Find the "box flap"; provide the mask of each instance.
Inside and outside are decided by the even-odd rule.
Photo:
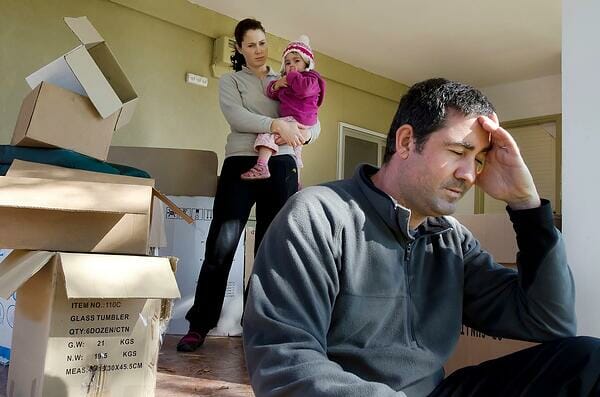
[[[62,56],[26,77],[26,81],[32,90],[43,82],[46,82],[71,91],[86,97],[88,96],[84,88],[73,73],[63,56]]]
[[[170,208],[179,216],[185,221],[189,224],[194,223],[194,219],[182,210],[166,196],[156,189],[153,188],[153,196],[157,198],[165,204]]]
[[[87,48],[94,45],[104,41],[104,40],[99,33],[85,16],[75,18],[71,17],[65,17],[64,20],[70,29]]]
[[[26,281],[39,271],[45,265],[46,265],[55,254],[54,252],[40,251],[13,250],[0,264],[0,297],[6,299]]]
[[[149,214],[152,194],[151,187],[147,186],[74,181],[50,179],[10,177],[0,177],[0,207],[8,207],[73,211],[143,214]]]
[[[67,298],[179,298],[180,296],[176,281],[168,258],[155,257],[68,253],[58,253],[65,279]]]
[[[138,99],[136,98],[124,104],[119,115],[115,130],[119,129],[130,122],[137,106]]]
[[[65,55],[65,59],[71,69],[75,75],[102,118],[106,118],[121,108],[123,104],[111,86],[94,60],[85,48],[79,47]]]
[[[31,162],[15,159],[6,174],[6,176],[17,177],[52,179],[78,181],[127,184],[149,186],[154,186],[154,180],[150,178],[133,177],[131,176],[110,174],[62,167],[53,165]]]

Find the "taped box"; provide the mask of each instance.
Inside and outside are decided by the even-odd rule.
[[[188,224],[181,219],[179,215],[168,209],[165,215],[165,223],[167,246],[159,249],[159,255],[164,256],[175,256],[179,258],[178,270],[176,276],[182,298],[174,303],[173,316],[169,324],[167,334],[186,334],[189,328],[189,322],[184,318],[194,301],[198,277],[205,257],[206,240],[212,219],[214,197],[204,197],[168,196],[173,202],[194,219],[194,224]],[[216,327],[208,335],[215,336],[238,336],[242,334],[241,322],[243,307],[244,283],[243,279],[244,265],[244,233],[242,233],[235,252],[228,278],[221,314]]]
[[[0,296],[7,297],[17,289],[17,298],[11,359],[7,385],[7,397],[78,396],[113,396],[142,397],[154,396],[161,323],[161,299],[178,299],[179,293],[173,272],[175,264],[168,258],[14,250],[0,265]]]
[[[26,80],[35,93],[30,94],[24,101],[11,144],[19,146],[57,146],[83,153],[102,160],[106,160],[113,132],[128,123],[131,119],[139,97],[130,82],[102,37],[86,17],[73,18],[65,17],[64,21],[82,44],[28,76]],[[53,87],[51,85],[76,93],[87,98],[81,99]],[[37,106],[37,112],[46,117],[39,120],[31,117]],[[50,124],[44,125],[44,121],[55,122],[61,120],[59,124],[44,131]],[[91,122],[91,130],[81,128],[81,121]],[[95,111],[86,103],[88,97]],[[105,121],[100,121],[95,116],[96,112]],[[92,139],[88,134],[100,134]],[[83,116],[77,112],[89,113]]]

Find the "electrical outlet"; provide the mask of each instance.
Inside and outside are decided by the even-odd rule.
[[[208,85],[208,78],[198,75],[191,73],[187,73],[186,76],[186,82],[190,84],[198,85],[203,87],[207,87]]]

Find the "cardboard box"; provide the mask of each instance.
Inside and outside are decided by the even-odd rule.
[[[154,183],[152,179],[100,173],[15,160],[5,176],[0,178],[0,216],[3,220],[3,226],[0,230],[0,246],[22,249],[34,249],[85,252],[134,254],[147,255],[151,243],[149,235],[152,198],[156,197],[170,206],[188,222],[194,221],[163,195],[152,187]]]
[[[479,241],[481,246],[492,255],[496,262],[504,264],[515,264],[518,249],[516,241],[516,235],[512,223],[509,218],[508,213],[481,214],[457,214],[453,216],[462,224],[468,228],[471,232]]]
[[[53,396],[112,396],[145,397],[154,395],[159,344],[161,313],[161,298],[178,298],[179,294],[170,262],[167,258],[29,251],[13,251],[0,265],[0,296],[6,297],[17,289],[17,299],[11,361],[7,385],[8,397],[28,396],[32,397]]]
[[[167,247],[159,249],[159,255],[164,256],[175,256],[179,258],[178,271],[176,275],[182,298],[174,304],[173,313],[167,333],[172,334],[186,334],[190,325],[185,319],[185,315],[193,303],[198,278],[204,258],[206,240],[211,221],[214,198],[210,197],[197,197],[169,196],[177,205],[194,218],[195,222],[191,225],[184,222],[178,215],[167,209],[165,216]],[[243,232],[236,250],[228,279],[226,292],[220,318],[216,327],[208,334],[216,336],[238,336],[242,333],[241,320],[243,305],[244,283],[243,279],[244,265],[244,235]]]
[[[18,249],[32,249],[86,252],[119,253],[144,255],[148,253],[149,245],[148,239],[151,208],[152,186],[58,180],[54,179],[28,178],[4,176],[0,178],[0,216],[2,223],[0,230],[0,246]]]
[[[138,97],[133,87],[104,40],[86,17],[73,18],[65,17],[64,20],[67,25],[80,41],[80,45],[28,76],[26,80],[32,89],[44,81],[88,97],[102,118],[106,118],[118,111],[117,129],[123,126],[129,122],[134,112]]]
[[[106,160],[119,113],[114,113],[103,119],[97,112],[89,98],[43,81],[32,91],[27,95],[22,104],[10,144],[17,146],[40,147],[56,147],[68,149],[102,160]]]
[[[453,216],[462,224],[468,228],[479,241],[482,247],[492,255],[496,262],[512,267],[516,262],[516,256],[518,249],[516,242],[516,235],[507,213],[494,214],[458,214]],[[492,337],[463,325],[457,345],[451,357],[444,366],[447,375],[455,370],[466,366],[479,364],[485,361],[503,356],[534,345],[534,343],[504,338]]]
[[[203,196],[210,197],[216,195],[218,161],[216,153],[204,150],[164,148],[140,147],[111,146],[108,157],[108,161],[119,164],[127,165],[147,171],[156,180],[156,188],[166,195],[179,196]]]
[[[11,345],[14,323],[14,319],[16,298],[16,294],[12,294],[8,299],[0,298],[0,365],[4,365],[8,363],[10,359]],[[0,264],[10,252],[9,250],[0,249]]]
[[[139,97],[130,82],[103,39],[86,17],[74,18],[67,18],[63,20],[80,41],[80,45],[28,76],[25,80],[33,90],[24,100],[11,144],[19,146],[43,146],[67,148],[102,160],[106,158],[113,132],[125,125],[131,120]],[[57,90],[49,85],[56,86],[88,98],[94,108],[83,98]],[[45,88],[42,82],[50,83]]]

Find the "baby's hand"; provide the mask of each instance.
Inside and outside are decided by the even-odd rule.
[[[275,90],[275,91],[283,87],[287,87],[287,81],[286,76],[282,76],[281,78],[276,81],[273,85],[273,90]]]

